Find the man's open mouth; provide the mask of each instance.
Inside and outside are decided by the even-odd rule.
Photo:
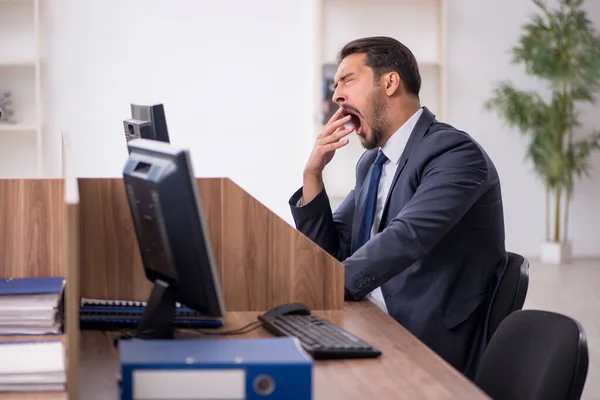
[[[354,111],[347,109],[343,112],[342,118],[348,115],[352,116],[351,117],[351,123],[354,125],[355,131],[358,135],[362,133],[362,123],[360,118]]]

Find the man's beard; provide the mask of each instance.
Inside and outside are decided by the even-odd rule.
[[[365,137],[361,139],[361,143],[366,150],[380,147],[383,140],[388,123],[386,116],[386,106],[384,96],[380,89],[376,89],[372,95],[371,108],[371,119],[368,123],[370,130],[370,137],[367,137],[365,131]]]

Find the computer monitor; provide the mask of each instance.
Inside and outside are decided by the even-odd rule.
[[[170,141],[163,104],[141,105],[131,104],[131,114],[132,118],[123,121],[125,134],[127,141],[140,138],[159,141],[161,142],[170,143]]]
[[[146,277],[154,284],[135,337],[140,338],[173,338],[175,331],[176,301],[209,317],[222,318],[226,312],[218,274],[189,154],[187,150],[173,148],[170,144],[146,139],[136,139],[128,142],[129,155],[123,171],[124,184],[134,225]]]

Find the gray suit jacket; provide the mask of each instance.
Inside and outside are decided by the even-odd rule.
[[[437,120],[425,107],[403,152],[388,196],[378,233],[357,251],[356,243],[362,218],[370,171],[378,150],[367,150],[359,159],[356,169],[356,185],[333,214],[325,188],[313,201],[300,207],[296,206],[302,195],[302,188],[293,194],[289,202],[297,229],[344,264],[347,300],[360,300],[380,285],[390,315],[443,358],[469,378],[473,378],[481,354],[486,344],[488,309],[496,285],[506,268],[507,260],[500,182],[496,169],[485,151],[467,134]]]

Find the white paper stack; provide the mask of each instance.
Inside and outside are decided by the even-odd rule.
[[[32,335],[57,334],[62,332],[62,304],[64,284],[64,278],[26,278],[24,279],[9,279],[0,281],[0,335]]]
[[[34,342],[6,342],[0,343],[0,391],[4,392],[45,391],[64,391],[66,384],[65,352],[63,343],[59,341],[36,341]]]

